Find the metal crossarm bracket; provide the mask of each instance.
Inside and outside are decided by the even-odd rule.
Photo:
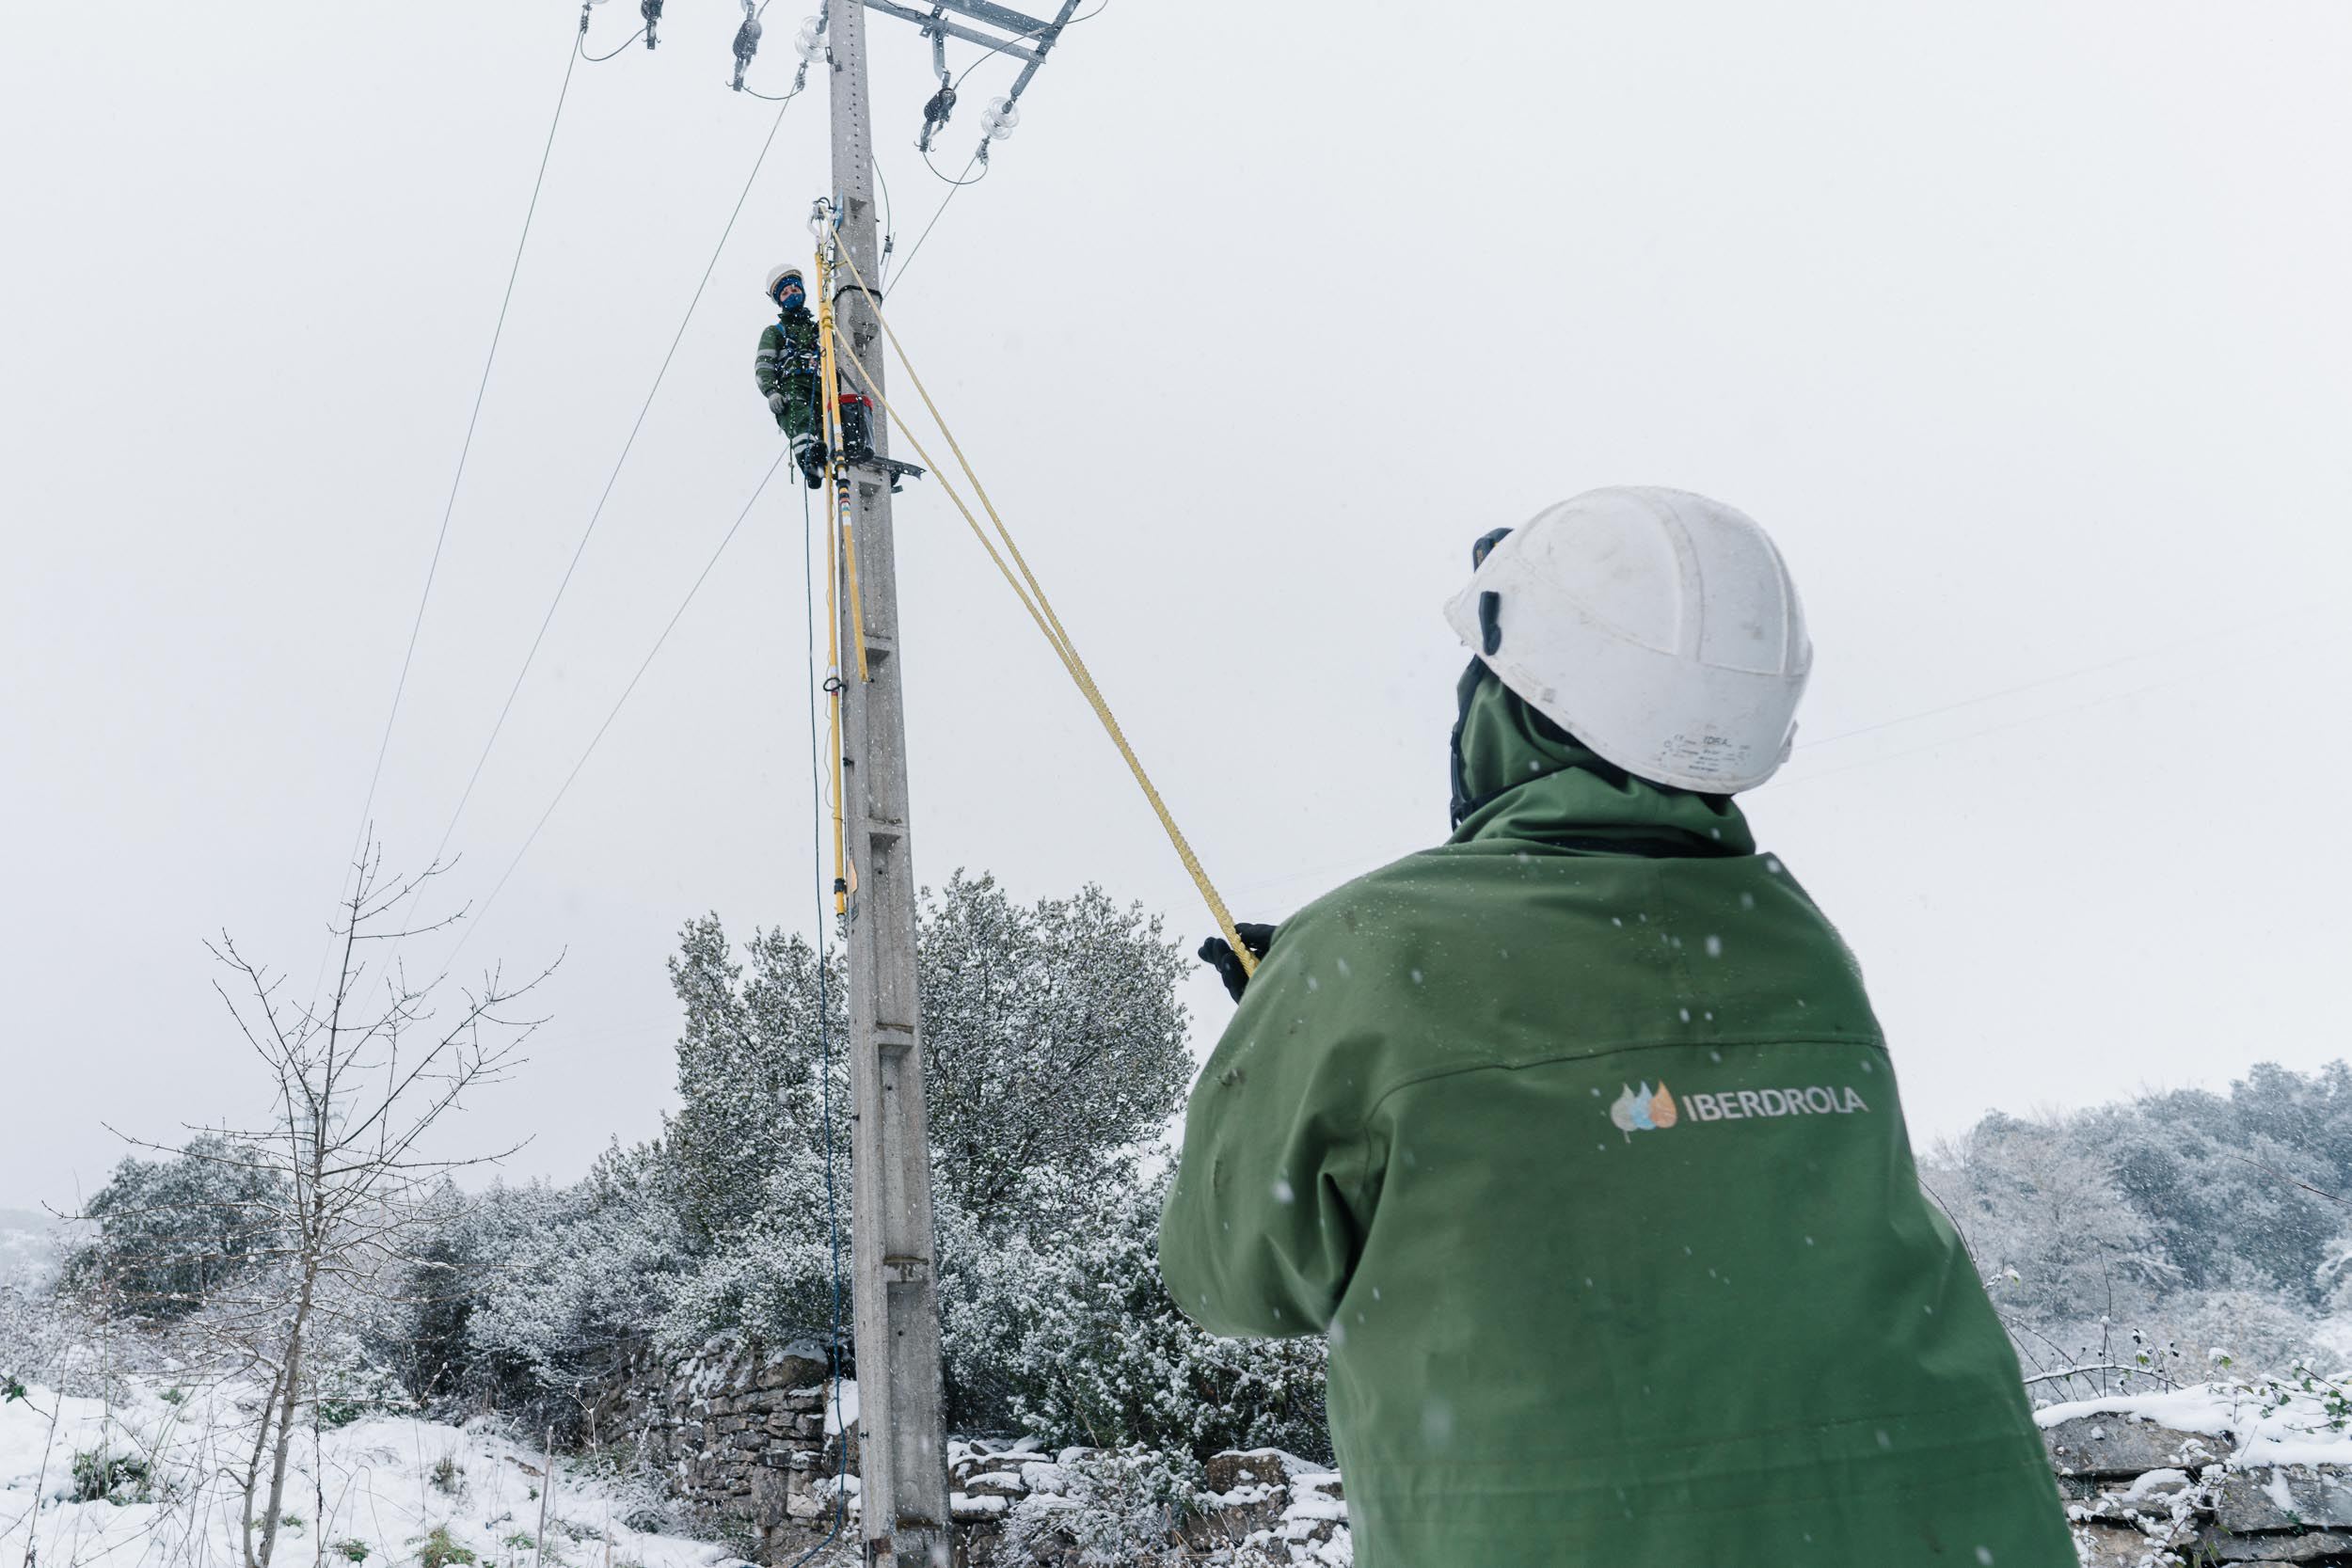
[[[936,29],[955,38],[994,50],[1031,65],[1038,63],[1041,58],[1040,51],[1020,43],[1006,41],[985,32],[888,0],[866,0],[868,8],[912,23],[927,30]]]
[[[1018,36],[1028,36],[1048,32],[1057,25],[984,0],[931,0],[936,7],[961,14]]]

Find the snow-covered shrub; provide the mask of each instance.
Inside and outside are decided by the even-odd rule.
[[[990,879],[958,876],[921,899],[917,958],[945,1291],[965,1279],[964,1355],[950,1371],[951,1419],[967,1431],[1033,1421],[1113,1443],[1173,1433],[1186,1449],[1235,1440],[1318,1444],[1283,1412],[1319,1413],[1321,1355],[1293,1347],[1259,1354],[1191,1335],[1159,1291],[1148,1234],[1158,1198],[1136,1193],[1129,1160],[1178,1106],[1191,1072],[1175,986],[1183,965],[1156,921],[1089,888],[1071,897],[1017,905]],[[610,1151],[577,1187],[501,1187],[469,1199],[449,1188],[435,1196],[436,1226],[416,1248],[405,1351],[383,1351],[419,1400],[478,1400],[563,1421],[579,1393],[647,1340],[681,1354],[722,1335],[831,1342],[836,1315],[835,1260],[848,1255],[850,1193],[846,1001],[838,958],[785,931],[756,931],[739,947],[710,915],[688,923],[668,969],[685,1014],[676,1050],[677,1107],[655,1144]],[[1053,1343],[1057,1325],[1033,1323],[1014,1298],[1050,1274],[1096,1293],[1088,1349]],[[1120,1404],[1090,1393],[1157,1364],[1223,1390],[1200,1420],[1174,1422],[1166,1392]],[[1127,1359],[1088,1374],[1085,1357],[1097,1352]],[[1025,1390],[1033,1418],[1013,1411],[1013,1392]]]
[[[534,1420],[552,1414],[569,1419],[572,1392],[608,1376],[661,1319],[676,1278],[688,1266],[679,1221],[666,1198],[653,1151],[612,1148],[600,1158],[587,1179],[566,1189],[538,1185],[495,1188],[476,1198],[451,1235],[447,1291],[463,1298],[463,1367],[448,1379],[448,1390],[532,1413]]]
[[[20,1277],[0,1282],[0,1387],[12,1379],[81,1396],[99,1392],[103,1374],[101,1360],[94,1353],[103,1328],[85,1314],[75,1298],[54,1289],[51,1281]]]
[[[1007,1517],[998,1560],[1009,1568],[1168,1568],[1196,1560],[1179,1533],[1184,1523],[1197,1512],[1206,1481],[1200,1465],[1186,1455],[1170,1455],[1140,1445],[1080,1457],[1061,1466],[1064,1488],[1058,1496],[1028,1498]]]
[[[1171,1175],[1149,1181],[1078,1182],[1045,1173],[1024,1188],[1032,1222],[1021,1232],[994,1239],[970,1235],[943,1237],[943,1320],[949,1373],[972,1406],[993,1407],[1041,1438],[1106,1448],[1144,1445],[1203,1458],[1220,1449],[1275,1447],[1325,1460],[1330,1455],[1324,1418],[1326,1349],[1320,1338],[1248,1341],[1211,1336],[1184,1316],[1162,1286],[1156,1260],[1156,1222]]]
[[[109,1315],[167,1320],[193,1313],[219,1287],[279,1249],[286,1196],[283,1179],[221,1136],[199,1135],[178,1154],[163,1160],[123,1159],[83,1215],[97,1226],[97,1235],[68,1258],[63,1283]]]
[[[120,1506],[151,1501],[152,1472],[147,1460],[136,1452],[101,1449],[73,1453],[70,1464],[71,1483],[66,1499],[72,1502],[103,1501]]]

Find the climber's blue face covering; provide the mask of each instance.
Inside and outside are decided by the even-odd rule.
[[[787,280],[778,286],[775,295],[776,302],[781,309],[788,310],[800,307],[804,301],[804,293],[801,283],[796,280]]]

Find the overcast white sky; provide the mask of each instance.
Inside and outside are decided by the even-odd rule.
[[[2344,587],[2352,566],[2350,9],[2332,4],[1273,5],[1238,11],[1113,0],[1056,52],[987,182],[958,196],[890,308],[1208,867],[1244,917],[1276,918],[1349,875],[1441,836],[1455,643],[1438,614],[1475,534],[1596,483],[1674,483],[1730,499],[1775,532],[1804,592],[1820,655],[1797,758],[1748,810],[1857,948],[1901,1062],[1915,1132],[1956,1132],[1989,1107],[2059,1106],[2344,1053],[2345,850],[2329,815],[2352,763]],[[20,5],[0,51],[0,808],[8,826],[0,940],[0,1203],[72,1202],[121,1151],[99,1118],[149,1136],[259,1106],[199,943],[223,927],[308,983],[358,816],[577,12],[563,0],[207,4]],[[733,5],[672,0],[661,47],[578,71],[375,807],[389,858],[414,865],[438,838],[774,112],[725,90]],[[764,499],[463,956],[563,965],[532,1066],[479,1108],[533,1143],[512,1170],[572,1176],[607,1139],[648,1136],[669,1095],[674,1011],[661,963],[681,920],[715,909],[736,928],[811,919],[797,489]],[[487,893],[769,463],[777,437],[749,378],[766,267],[806,253],[806,206],[827,188],[823,100],[794,104],[459,829],[455,897]],[[1025,896],[1098,881],[1197,941],[1207,921],[1118,760],[939,495],[913,485],[899,514],[919,877],[987,867]],[[912,149],[929,79],[913,29],[874,17],[877,136],[903,250],[946,192]],[[975,73],[940,162],[960,169],[1004,64]],[[754,84],[782,91],[798,12],[776,8]],[[1189,991],[1204,1044],[1227,1008],[1206,980]],[[627,34],[627,0],[600,8],[599,48]]]

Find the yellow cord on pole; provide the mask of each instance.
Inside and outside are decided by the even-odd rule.
[[[846,849],[844,755],[841,740],[843,690],[840,653],[841,567],[849,513],[847,474],[838,439],[839,411],[832,340],[833,319],[823,244],[820,239],[816,261],[819,289],[821,404],[834,494],[826,540],[827,590],[826,600],[828,725],[830,759],[827,774],[830,789],[835,874],[833,884],[835,914],[846,914],[856,874]],[[858,624],[861,678],[865,677],[861,605]]]
[[[1038,626],[1127,764],[1246,974],[1255,974],[1256,956],[1242,939],[1230,913],[1149,776],[978,478],[925,387],[846,246],[840,254],[863,291],[893,349],[958,461],[1020,573],[1018,578],[920,440],[908,429],[908,438]],[[906,429],[850,343],[843,339],[844,357],[883,414]],[[828,309],[829,344],[840,333]]]
[[[839,651],[838,567],[835,531],[830,527],[826,542],[827,566],[827,681],[830,754],[827,777],[830,787],[835,873],[833,887],[835,914],[847,914],[851,871],[846,853],[843,775],[844,757],[841,736],[843,682],[841,678]]]
[[[833,293],[824,243],[820,236],[816,257],[819,308],[821,388],[829,473],[832,481],[838,538],[843,556],[859,678],[863,681],[870,678],[863,626],[863,608],[858,580],[854,533],[834,344],[837,333],[833,308]]]

